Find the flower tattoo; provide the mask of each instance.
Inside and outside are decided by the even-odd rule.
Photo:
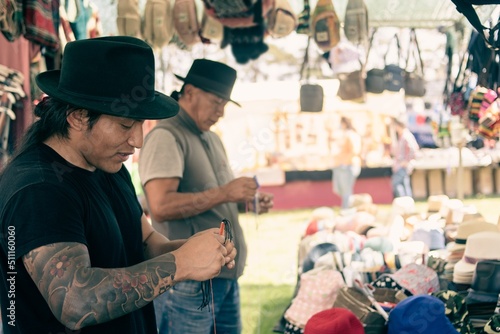
[[[66,255],[62,255],[62,256],[52,258],[51,263],[50,275],[56,276],[60,278],[63,276],[66,269],[68,267],[72,264],[71,263]]]
[[[147,276],[143,274],[137,274],[133,276],[126,274],[118,273],[114,278],[113,286],[118,289],[121,289],[123,294],[129,292],[133,289],[137,289],[141,290],[144,288],[143,285],[148,282]]]

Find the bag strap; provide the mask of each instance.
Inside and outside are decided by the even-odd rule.
[[[401,50],[398,34],[397,36],[397,32],[391,39],[388,44],[388,47],[386,52],[384,56],[384,63],[387,64],[387,56],[391,48],[393,42],[395,39],[398,52],[398,66],[401,59],[401,55],[402,57]]]
[[[467,1],[461,0],[452,0],[456,7],[457,11],[463,14],[466,18],[483,38],[489,48],[496,50],[500,50],[500,44],[497,38],[496,40],[497,31],[500,27],[500,20],[496,25],[491,28],[485,27],[481,22],[478,16],[476,11],[471,3]],[[485,31],[489,32],[486,35]]]
[[[377,27],[374,27],[372,30],[372,34],[371,32],[370,37],[368,43],[368,47],[366,53],[365,62],[364,60],[365,65],[367,64],[369,55],[370,53],[373,42],[374,36],[377,30]]]
[[[306,70],[306,79],[304,80],[308,81],[309,79],[310,74],[309,59],[309,49],[311,38],[310,34],[309,36],[308,34],[307,42],[305,50],[304,58],[301,66],[300,73],[300,81],[302,81],[304,74],[304,70]]]
[[[311,71],[310,61],[309,54],[309,50],[311,42],[311,35],[308,35],[308,37],[304,55],[304,59],[300,70],[300,79],[298,80],[302,81],[304,77],[304,71],[306,72],[305,81],[305,82],[309,82],[310,75]],[[321,71],[321,68],[318,69]]]
[[[424,73],[424,64],[421,55],[421,53],[416,34],[415,28],[411,28],[410,33],[410,42],[408,48],[408,55],[406,59],[406,62],[405,69],[408,69],[410,54],[411,53],[413,54],[415,62],[415,67],[420,69],[422,76]]]

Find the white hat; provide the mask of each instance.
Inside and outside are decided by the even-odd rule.
[[[447,195],[432,195],[428,197],[427,204],[427,212],[439,212],[444,203],[450,199]]]
[[[455,264],[453,278],[453,282],[465,283],[469,284],[472,283],[472,276],[475,270],[476,263],[482,260],[500,260],[500,232],[495,232],[487,231],[485,232],[480,232],[470,235],[467,239],[464,255],[461,260]],[[467,277],[467,282],[462,281],[461,278],[464,278]],[[470,274],[470,282],[468,279]]]
[[[416,212],[415,202],[413,198],[409,196],[403,196],[401,197],[397,197],[393,199],[392,206],[392,210],[394,214],[398,214],[403,215],[412,214]]]
[[[462,249],[465,249],[468,237],[474,234],[481,232],[499,232],[498,226],[490,223],[484,222],[469,221],[471,222],[465,222],[458,225],[457,233],[456,234],[455,241],[448,243],[447,248],[450,252]]]

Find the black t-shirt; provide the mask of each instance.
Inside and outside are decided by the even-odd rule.
[[[22,263],[22,256],[35,248],[52,243],[63,242],[77,242],[87,245],[92,267],[119,268],[133,265],[145,260],[142,245],[141,219],[142,211],[136,197],[129,173],[124,166],[118,173],[111,174],[98,170],[92,172],[70,165],[52,149],[43,144],[25,152],[8,165],[0,178],[0,301],[4,333],[49,334],[70,333],[55,318]],[[157,333],[153,306],[151,302],[146,307],[109,322],[83,329],[78,333],[134,334]],[[96,300],[94,305],[97,313],[106,307],[105,303]],[[8,262],[15,257],[15,264]]]

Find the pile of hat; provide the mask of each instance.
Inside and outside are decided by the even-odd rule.
[[[312,334],[333,333],[500,333],[500,230],[498,226],[489,222],[473,207],[467,206],[461,201],[443,196],[434,196],[428,200],[428,212],[418,213],[413,199],[408,197],[395,199],[389,213],[380,211],[367,197],[358,196],[351,201],[352,207],[338,213],[327,207],[318,208],[307,225],[299,246],[298,279],[296,291],[283,319],[286,325],[285,333],[308,333]],[[319,292],[318,284],[310,284],[311,276],[318,277],[321,272],[337,282],[324,284],[330,291]],[[316,303],[316,307],[303,308],[305,295],[310,305]],[[324,298],[320,308],[316,299]],[[369,288],[359,290],[359,284]]]

